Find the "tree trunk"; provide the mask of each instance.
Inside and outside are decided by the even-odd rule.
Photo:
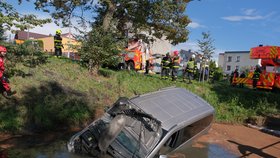
[[[105,3],[107,4],[107,8],[103,21],[102,25],[105,32],[106,31],[109,29],[111,21],[112,21],[114,13],[116,9],[116,7],[114,3],[114,2],[111,1],[113,0],[104,0],[104,4]]]
[[[88,67],[89,73],[90,75],[97,76],[98,71],[99,67],[99,66],[93,64],[94,62],[92,58],[91,60],[90,58]]]

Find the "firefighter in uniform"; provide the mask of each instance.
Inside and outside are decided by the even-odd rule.
[[[195,64],[195,55],[193,54],[187,63],[187,65],[183,75],[183,81],[185,81],[185,74],[187,74],[187,78],[189,81],[190,82],[187,82],[191,84],[194,76],[195,68],[196,67]]]
[[[62,48],[64,48],[63,43],[62,45],[61,30],[56,30],[56,35],[54,37],[54,44],[55,54],[58,58],[59,57],[62,55]]]
[[[173,56],[174,54],[172,61],[172,81],[176,81],[178,76],[178,70],[180,65],[180,61],[179,52],[178,51],[174,51]]]
[[[239,74],[238,69],[235,69],[234,73],[233,71],[233,76],[231,84],[233,85],[231,86],[236,86],[236,83],[232,83],[236,81],[236,78],[240,77],[239,76]]]
[[[0,46],[0,73],[1,87],[1,91],[3,91],[2,93],[4,97],[8,98],[14,94],[16,94],[16,91],[12,91],[8,82],[8,79],[3,76],[5,75],[3,75],[5,70],[4,61],[6,59],[4,59],[7,52],[7,50],[4,46]]]
[[[161,68],[162,66],[161,73],[161,78],[164,79],[168,79],[169,77],[170,68],[171,60],[169,53],[167,53],[165,57],[164,56],[161,62]]]
[[[240,73],[240,78],[245,78],[246,76],[245,72],[243,70],[241,74]],[[240,83],[239,86],[241,88],[245,87],[244,86],[244,83]]]
[[[255,72],[254,70],[253,77],[253,89],[256,89],[258,80],[259,80],[261,72],[260,65],[256,65]]]

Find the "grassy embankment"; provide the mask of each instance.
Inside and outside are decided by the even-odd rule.
[[[19,92],[15,99],[7,100],[0,96],[0,132],[18,132],[24,130],[34,131],[43,129],[50,130],[80,126],[82,127],[100,115],[103,110],[104,106],[112,105],[120,96],[131,97],[148,92],[155,91],[161,88],[172,86],[182,87],[188,89],[202,97],[214,107],[216,111],[216,122],[222,122],[241,123],[248,118],[254,116],[279,114],[280,108],[280,94],[260,91],[255,91],[248,89],[233,88],[222,82],[213,84],[204,83],[204,84],[196,82],[192,85],[179,82],[175,84],[170,81],[160,80],[158,75],[151,76],[147,76],[133,72],[119,71],[115,71],[104,69],[100,71],[101,76],[90,76],[87,70],[67,59],[62,59],[50,58],[48,63],[35,68],[27,68],[19,65],[16,67],[27,74],[23,76],[16,76],[10,79],[12,87]]]

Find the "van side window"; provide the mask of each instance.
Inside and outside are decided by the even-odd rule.
[[[168,139],[168,140],[165,145],[166,146],[168,146],[172,148],[176,147],[176,143],[178,139],[179,133],[180,131],[176,132]]]
[[[188,141],[196,135],[198,134],[210,125],[213,119],[213,115],[210,115],[198,121],[179,130],[171,135],[170,137],[161,148],[159,152],[160,155],[163,155],[168,153],[175,149],[181,145]]]

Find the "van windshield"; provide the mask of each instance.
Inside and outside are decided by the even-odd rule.
[[[147,152],[143,147],[141,148],[142,144],[141,146],[140,142],[135,139],[131,136],[126,134],[122,131],[117,137],[116,140],[119,143],[126,149],[135,157],[144,157],[142,156],[141,155],[143,154],[148,153]],[[140,155],[140,152],[142,154]]]
[[[116,118],[119,114],[125,116],[125,126],[110,145],[110,146],[113,151],[108,150],[109,154],[111,152],[112,155],[119,155],[115,157],[121,157],[125,158],[130,157],[140,157],[138,158],[146,157],[149,152],[154,148],[160,139],[162,131],[160,122],[152,116],[142,111],[133,104],[126,99],[122,99],[116,104],[107,113]]]

